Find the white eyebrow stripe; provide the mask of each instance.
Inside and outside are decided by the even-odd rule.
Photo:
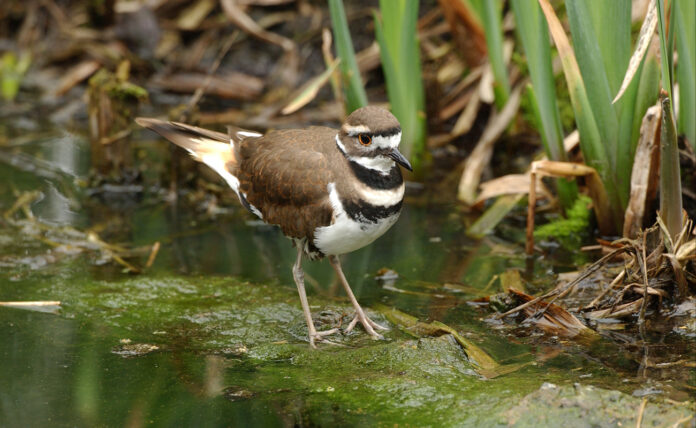
[[[344,124],[343,129],[348,135],[354,136],[360,133],[370,133],[371,131],[369,127],[362,125],[351,126],[351,125]]]

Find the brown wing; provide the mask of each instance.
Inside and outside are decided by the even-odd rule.
[[[331,224],[332,218],[332,210],[327,191],[327,186],[334,176],[328,152],[336,146],[332,143],[336,131],[329,128],[312,128],[308,130],[290,130],[272,132],[260,139],[251,139],[241,143],[238,152],[240,159],[238,175],[240,182],[240,191],[246,195],[247,200],[259,210],[267,223],[279,225],[286,235],[295,238],[309,238],[311,242],[315,228]],[[309,130],[314,135],[310,141],[306,137]]]

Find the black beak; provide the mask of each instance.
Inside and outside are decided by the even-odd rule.
[[[397,163],[410,171],[413,171],[412,167],[408,160],[398,151],[399,150],[395,148],[387,155],[391,158]]]

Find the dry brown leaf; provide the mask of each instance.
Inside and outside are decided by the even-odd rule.
[[[459,51],[467,64],[471,67],[480,66],[485,59],[487,54],[487,49],[485,41],[485,34],[481,25],[473,12],[469,10],[464,2],[460,0],[439,0],[439,3],[448,25],[453,39],[457,45]]]
[[[628,303],[618,305],[613,308],[602,309],[586,313],[585,316],[593,319],[612,318],[619,318],[633,315],[639,311],[643,301],[643,297],[636,300]]]
[[[183,9],[176,20],[176,24],[179,29],[189,31],[197,29],[201,23],[210,13],[215,7],[215,0],[200,0]]]
[[[572,338],[581,335],[597,335],[593,331],[586,326],[579,320],[565,309],[555,304],[550,304],[540,301],[528,306],[523,309],[525,316],[532,321],[540,328],[548,333]],[[524,303],[533,301],[534,297],[510,287],[509,293]]]
[[[630,197],[625,213],[623,235],[624,237],[635,238],[644,225],[648,201],[654,200],[659,183],[659,135],[661,116],[661,106],[659,102],[654,106],[650,107],[643,118],[640,130],[640,136],[637,146],[631,178]]]
[[[521,90],[527,83],[523,81],[514,88],[508,101],[500,113],[497,112],[492,114],[484,131],[474,150],[465,162],[464,171],[461,178],[458,189],[458,199],[468,204],[475,202],[476,196],[476,190],[480,181],[483,170],[489,164],[495,142],[505,130],[510,122],[515,116],[518,110],[521,96]]]
[[[260,39],[279,46],[286,51],[291,51],[296,49],[295,43],[291,40],[285,37],[272,32],[267,31],[260,26],[248,15],[240,8],[237,0],[221,0],[222,9],[230,21],[239,27],[244,31]]]
[[[480,108],[481,102],[479,91],[473,91],[469,100],[456,122],[451,132],[452,135],[457,136],[468,133],[472,128]]]
[[[219,76],[209,76],[203,73],[182,73],[166,76],[157,76],[152,79],[151,84],[156,87],[179,93],[192,93],[202,86],[210,80],[205,93],[225,98],[247,100],[254,99],[259,96],[264,86],[264,80],[253,76],[234,72]]]
[[[619,91],[612,102],[615,103],[625,92],[639,68],[643,58],[649,46],[657,27],[658,20],[657,9],[655,0],[651,0],[646,13],[645,19],[641,27],[635,50],[631,58],[621,86]]]
[[[57,87],[53,93],[54,97],[62,96],[75,86],[89,77],[99,69],[101,65],[98,61],[92,60],[87,60],[79,63],[68,70],[61,79]]]
[[[326,70],[319,75],[311,79],[304,85],[292,96],[292,101],[281,111],[285,115],[290,114],[298,110],[310,102],[315,98],[319,91],[329,80],[332,74],[340,62],[340,59],[336,59]]]
[[[356,53],[356,61],[359,69],[361,73],[365,73],[369,71],[373,70],[377,68],[381,65],[380,50],[379,46],[377,42],[373,42],[370,46],[361,51]]]
[[[579,146],[580,140],[579,132],[576,128],[575,130],[565,137],[563,143],[564,149],[566,152],[570,152],[575,149],[575,147]]]
[[[496,178],[485,182],[480,185],[481,190],[474,204],[474,206],[485,200],[490,198],[508,194],[526,194],[530,191],[531,177],[529,173],[524,174],[511,174]],[[536,191],[544,197],[549,197],[548,191],[543,184],[541,180],[537,179],[536,186]]]

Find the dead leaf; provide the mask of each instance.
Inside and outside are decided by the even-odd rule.
[[[151,84],[156,87],[174,92],[183,93],[192,93],[209,81],[209,84],[206,89],[206,93],[223,98],[247,100],[252,100],[257,98],[260,94],[264,86],[264,80],[247,74],[233,72],[220,76],[209,76],[203,73],[182,73],[165,76],[157,76],[152,79]]]
[[[630,197],[625,213],[623,235],[624,237],[635,238],[643,227],[645,220],[647,205],[655,197],[659,183],[659,134],[661,118],[661,106],[659,100],[656,105],[649,108],[643,118],[640,130],[640,137],[637,145],[631,178]]]
[[[285,115],[290,114],[298,110],[313,100],[319,91],[329,80],[332,74],[341,60],[337,59],[322,73],[309,81],[293,95],[292,100],[281,112]]]
[[[240,8],[237,0],[221,0],[222,9],[230,21],[239,27],[244,31],[260,39],[279,46],[286,51],[296,50],[296,44],[291,40],[278,34],[265,30]]]
[[[616,103],[624,93],[630,84],[638,70],[655,32],[658,21],[656,0],[651,0],[646,13],[645,20],[643,21],[636,45],[635,51],[630,59],[622,84],[619,91],[611,103]]]
[[[57,87],[53,93],[56,97],[61,96],[96,72],[101,66],[100,62],[93,60],[87,60],[79,63],[68,70],[61,79]]]
[[[512,92],[508,101],[500,113],[496,112],[492,114],[484,131],[475,148],[465,162],[464,169],[458,188],[458,199],[468,204],[472,204],[476,198],[476,190],[480,181],[483,170],[488,166],[492,155],[494,144],[507,127],[518,111],[521,94],[521,90],[526,84],[526,80],[517,85]]]

